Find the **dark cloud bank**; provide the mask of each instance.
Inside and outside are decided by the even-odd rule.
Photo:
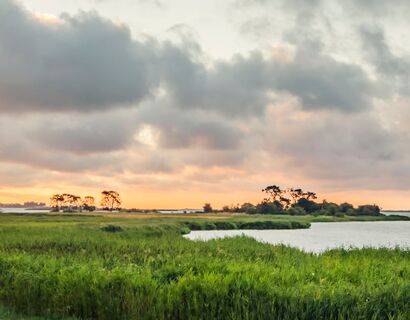
[[[102,18],[95,12],[88,13],[82,12],[74,16],[62,15],[60,22],[48,23],[41,22],[13,2],[7,0],[0,3],[0,111],[7,112],[38,111],[44,110],[53,111],[71,110],[80,111],[100,110],[122,106],[132,106],[153,95],[160,86],[165,87],[177,107],[187,109],[196,108],[215,111],[231,116],[245,116],[263,114],[269,100],[267,96],[270,91],[284,91],[298,97],[306,109],[332,108],[348,112],[367,107],[372,84],[359,66],[339,62],[321,53],[301,49],[297,53],[294,60],[288,63],[281,63],[270,58],[264,58],[261,53],[255,52],[247,56],[238,55],[227,61],[216,61],[209,67],[197,59],[194,53],[187,47],[164,43],[149,39],[145,41],[134,40],[127,28]]]

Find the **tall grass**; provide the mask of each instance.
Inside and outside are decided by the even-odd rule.
[[[0,223],[0,303],[9,309],[33,316],[75,317],[81,319],[312,319],[410,319],[410,251],[395,249],[332,250],[318,256],[284,246],[270,246],[242,236],[204,242],[190,242],[179,235],[193,226],[195,221],[161,222],[111,221],[92,219],[82,222],[68,217],[65,221],[52,219],[42,222],[25,221]],[[198,224],[202,228],[212,228],[207,222],[222,228],[244,228],[249,222],[236,220],[227,224],[216,221],[205,221]],[[292,222],[277,225],[292,227]]]

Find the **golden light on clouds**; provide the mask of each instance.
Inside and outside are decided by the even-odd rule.
[[[35,19],[44,24],[53,25],[60,25],[64,22],[63,21],[54,15],[50,14],[44,13],[35,12],[33,16]]]

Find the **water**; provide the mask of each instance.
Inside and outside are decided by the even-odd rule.
[[[224,230],[202,231],[193,231],[184,237],[193,240],[205,240],[242,235],[250,236],[259,241],[272,244],[284,244],[301,249],[308,252],[319,253],[334,248],[352,248],[373,247],[377,248],[384,247],[398,247],[410,249],[410,221],[397,221],[391,222],[383,221],[381,222],[355,222],[313,223],[310,229],[278,230]]]
[[[47,209],[41,209],[27,210],[27,208],[0,208],[0,212],[5,213],[28,213],[26,214],[33,213],[41,213],[48,212],[51,210]]]
[[[168,214],[185,214],[198,213],[202,213],[203,211],[203,209],[170,209],[168,210],[158,210],[159,213]]]
[[[398,215],[410,217],[410,211],[383,211],[382,214],[387,215]]]

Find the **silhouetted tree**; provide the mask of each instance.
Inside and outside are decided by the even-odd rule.
[[[249,203],[243,203],[240,208],[240,211],[243,212],[252,214],[256,213],[256,208],[253,204]]]
[[[316,199],[317,199],[316,193],[312,192],[308,192],[310,191],[306,192],[303,195],[303,197],[307,199],[307,200]]]
[[[205,203],[203,207],[204,212],[207,213],[213,212],[213,209],[210,203]]]
[[[115,209],[119,209],[122,203],[120,197],[119,193],[115,191],[107,191],[105,190],[100,193],[102,194],[101,205],[105,210],[113,211]]]
[[[279,201],[281,205],[284,209],[288,209],[290,207],[291,201],[291,200],[285,197],[280,197]]]
[[[81,204],[81,197],[76,195],[65,193],[63,194],[62,195],[63,199],[64,207],[66,211],[71,212],[73,211],[73,207],[75,207],[80,210]]]
[[[95,198],[91,196],[85,196],[83,202],[83,206],[84,210],[90,211],[94,211],[95,209]]]
[[[57,211],[60,211],[60,209],[64,203],[64,196],[60,194],[54,194],[50,199],[50,203],[53,208]]]
[[[272,200],[272,202],[276,200],[279,200],[282,195],[284,191],[278,186],[274,185],[270,185],[272,186],[267,186],[266,188],[262,189],[262,192],[265,192]]]
[[[320,205],[313,201],[306,198],[300,198],[294,206],[296,206],[302,208],[307,212],[305,213],[312,213],[316,211],[320,210]]]
[[[298,200],[304,196],[306,194],[300,188],[296,189],[292,188],[290,188],[289,187],[288,192],[291,197],[293,201],[293,204],[296,204]]]
[[[226,205],[222,207],[222,211],[225,212],[230,212],[230,209],[228,205]]]

